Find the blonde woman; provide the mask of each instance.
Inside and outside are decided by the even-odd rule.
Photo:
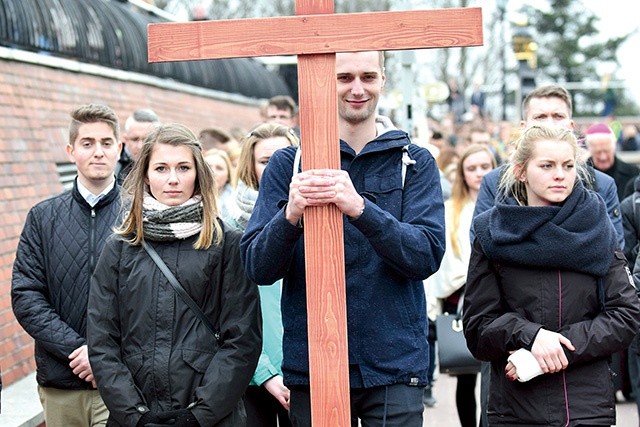
[[[272,285],[259,287],[263,324],[263,348],[258,366],[245,395],[245,402],[247,410],[247,427],[285,427],[291,425],[288,415],[290,392],[283,382],[282,371],[282,337],[283,331],[280,304],[282,281],[279,280]],[[236,218],[237,225],[244,230],[253,210],[263,172],[274,152],[282,148],[298,144],[298,139],[290,129],[277,123],[266,123],[257,126],[244,138],[237,171],[237,191],[236,200],[239,214]]]
[[[227,152],[221,149],[216,148],[212,148],[204,152],[204,158],[206,162],[213,170],[220,210],[220,217],[225,220],[230,220],[235,213],[235,206],[233,198],[234,189],[233,188],[233,167],[229,156]]]
[[[478,192],[484,175],[496,167],[496,160],[487,145],[472,144],[463,151],[456,166],[451,197],[445,203],[446,250],[439,270],[426,281],[430,312],[428,317],[433,321],[440,312],[455,312],[466,281],[469,259],[471,251],[470,228]],[[457,375],[456,400],[458,414],[462,427],[477,427],[475,389],[477,374]]]
[[[491,426],[509,425],[606,426],[615,424],[615,396],[608,358],[613,353],[627,348],[640,327],[640,305],[628,271],[625,257],[617,247],[617,239],[603,199],[583,185],[584,168],[576,138],[571,130],[535,125],[525,130],[517,141],[510,163],[503,173],[499,185],[500,196],[494,207],[476,217],[474,224],[476,239],[473,245],[466,286],[463,317],[464,331],[470,351],[477,358],[492,363],[487,417]]]

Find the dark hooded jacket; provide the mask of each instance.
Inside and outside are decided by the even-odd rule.
[[[351,387],[371,387],[400,383],[425,386],[428,361],[426,307],[423,280],[438,270],[444,251],[444,210],[437,166],[427,150],[411,145],[406,133],[398,130],[389,130],[368,143],[358,154],[344,141],[340,142],[341,165],[349,174],[355,188],[365,199],[364,213],[356,220],[344,219],[345,264],[350,381]],[[282,309],[284,332],[283,346],[284,352],[283,372],[286,385],[304,385],[309,383],[309,363],[307,325],[306,285],[303,229],[289,223],[284,215],[297,147],[287,147],[274,153],[264,173],[256,205],[242,240],[242,255],[248,275],[260,284],[269,284],[283,277]],[[416,162],[407,167],[403,186],[403,149],[407,144],[409,157]]]
[[[640,305],[626,268],[624,255],[615,249],[616,239],[602,200],[578,182],[572,193],[562,206],[529,207],[519,206],[511,197],[475,218],[476,239],[472,252],[465,295],[463,323],[468,346],[473,355],[479,359],[491,362],[492,368],[488,408],[490,425],[615,425],[614,389],[607,359],[611,354],[627,347],[640,327]],[[570,365],[559,373],[542,375],[527,382],[512,382],[506,379],[504,371],[510,352],[522,348],[530,350],[540,328],[560,333],[575,345],[575,351],[564,350]]]

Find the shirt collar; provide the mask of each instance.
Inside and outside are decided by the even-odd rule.
[[[114,188],[115,184],[115,179],[113,179],[111,183],[100,193],[97,195],[94,194],[84,186],[83,186],[79,180],[77,180],[77,187],[80,194],[91,207],[94,207],[102,197],[110,192]]]

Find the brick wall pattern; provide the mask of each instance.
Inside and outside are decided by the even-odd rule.
[[[4,385],[7,386],[34,371],[33,342],[16,321],[11,308],[10,287],[13,260],[24,220],[30,207],[39,201],[62,191],[55,163],[69,162],[64,149],[68,139],[69,112],[78,105],[89,103],[103,103],[113,108],[123,124],[130,113],[139,108],[152,108],[164,122],[177,122],[185,124],[197,134],[203,127],[218,126],[227,129],[235,127],[248,130],[259,121],[258,104],[228,101],[136,82],[80,73],[33,64],[0,59],[0,210],[2,217],[0,224],[0,365]]]

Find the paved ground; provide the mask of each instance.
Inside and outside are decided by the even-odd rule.
[[[455,386],[456,382],[455,378],[448,375],[439,375],[434,387],[434,396],[437,401],[437,405],[433,408],[426,408],[424,415],[424,427],[456,427],[460,426],[457,415],[455,404]],[[617,404],[617,422],[616,427],[639,427],[637,410],[635,403],[626,402]],[[478,385],[477,393],[479,393],[479,380]]]
[[[35,372],[24,379],[2,391],[2,413],[0,413],[0,427],[40,427],[42,422],[41,406],[37,394],[37,388],[35,380]],[[447,375],[439,375],[434,386],[434,395],[437,400],[437,405],[433,408],[426,408],[424,415],[424,427],[460,427],[455,406],[455,378]],[[617,404],[617,415],[618,423],[615,427],[639,427],[638,418],[635,403],[625,403]]]

